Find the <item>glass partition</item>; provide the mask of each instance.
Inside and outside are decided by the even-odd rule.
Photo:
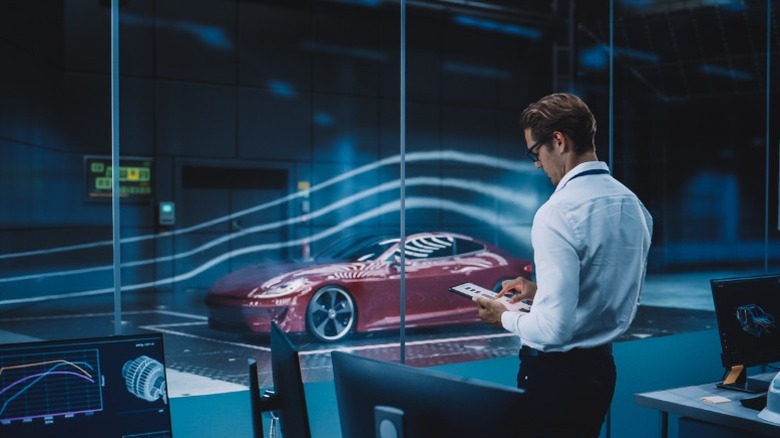
[[[47,2],[43,4],[3,5],[0,50],[3,65],[0,89],[0,140],[3,159],[0,167],[2,194],[0,213],[0,299],[3,322],[1,342],[16,342],[59,337],[61,326],[68,325],[72,314],[79,314],[85,322],[81,327],[73,327],[71,334],[100,336],[113,333],[112,268],[112,220],[110,196],[110,108],[108,71],[110,33],[107,18],[98,8],[83,8],[75,2]],[[102,23],[89,28],[89,35],[74,30],[75,18]],[[151,193],[126,193],[135,202],[147,202]],[[146,165],[135,163],[139,171]]]
[[[617,2],[613,23],[615,116],[614,121],[616,174],[638,192],[653,213],[657,223],[650,262],[648,285],[643,304],[690,309],[713,310],[709,279],[762,274],[777,268],[780,257],[776,223],[777,135],[769,102],[776,99],[776,81],[767,76],[777,64],[776,29],[768,27],[777,12],[769,9],[766,1],[700,2],[694,6],[677,2],[661,2],[644,5],[633,2]]]
[[[647,284],[636,326],[625,339],[705,327],[713,321],[708,279],[768,272],[778,268],[778,140],[773,121],[776,105],[777,30],[771,27],[778,5],[760,1],[457,2],[432,0],[404,2],[404,15],[399,1],[145,0],[119,2],[120,215],[122,332],[155,331],[165,333],[167,363],[173,370],[230,384],[246,384],[245,358],[257,357],[263,384],[269,383],[268,340],[271,319],[279,322],[301,348],[305,377],[312,380],[330,378],[328,355],[333,348],[361,349],[369,355],[423,365],[516,355],[517,339],[478,322],[473,304],[447,290],[467,280],[491,289],[508,277],[531,274],[530,224],[537,209],[553,191],[548,178],[528,161],[518,119],[524,106],[553,91],[575,92],[589,103],[598,121],[597,152],[618,178],[638,194],[656,219]],[[115,332],[111,194],[111,1],[47,2],[33,6],[3,5],[0,52],[5,67],[0,91],[3,207],[0,211],[0,342],[105,335]],[[650,323],[670,315],[669,308],[698,323]],[[402,283],[407,297],[401,309]]]

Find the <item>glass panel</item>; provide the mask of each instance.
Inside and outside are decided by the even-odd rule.
[[[559,14],[545,2],[498,2],[494,1],[444,5],[440,2],[416,2],[408,8],[407,72],[407,184],[408,204],[406,215],[410,230],[438,230],[455,233],[455,251],[459,255],[442,274],[428,282],[428,293],[437,300],[447,300],[470,315],[431,333],[437,344],[408,349],[408,363],[423,365],[481,359],[517,354],[519,342],[513,334],[483,324],[475,314],[476,306],[460,296],[446,297],[448,288],[464,282],[471,282],[488,289],[500,289],[501,281],[530,273],[526,269],[533,257],[530,242],[530,226],[534,213],[554,189],[547,177],[525,158],[525,141],[519,126],[519,114],[525,105],[552,91],[553,58]]]
[[[123,186],[128,188],[120,210],[123,333],[158,331],[165,334],[168,367],[175,372],[213,378],[218,391],[248,382],[246,358],[257,358],[264,387],[270,384],[268,332],[273,318],[303,347],[307,380],[328,377],[328,370],[316,364],[328,358],[329,343],[375,343],[372,332],[380,331],[381,342],[395,344],[388,353],[397,360],[400,305],[398,264],[391,255],[399,236],[399,6],[377,2],[326,1],[300,2],[201,0],[121,2],[120,123]],[[4,340],[95,336],[113,333],[111,180],[110,0],[90,2],[49,2],[37,8],[5,6],[0,51],[5,63],[2,99],[3,187],[13,187],[2,210],[2,304],[7,308]],[[356,258],[337,257],[325,251],[337,243],[354,251]],[[370,235],[373,243],[359,254],[357,240]],[[172,394],[203,391],[172,385]]]
[[[109,80],[110,31],[106,7],[80,2],[48,2],[44,5],[23,3],[1,6],[0,54],[2,66],[0,85],[0,142],[4,157],[0,166],[0,186],[3,190],[0,212],[0,304],[2,309],[0,339],[3,343],[56,338],[65,334],[101,336],[113,333],[112,225],[110,163],[111,154]],[[128,202],[147,202],[148,194],[127,191]],[[74,324],[74,315],[79,315],[80,325]]]
[[[766,42],[766,1],[700,2],[694,5],[670,2],[648,5],[620,3],[615,11],[615,169],[619,177],[639,194],[657,220],[650,261],[648,286],[642,300],[645,305],[711,311],[712,307],[709,279],[764,274],[767,265],[777,267],[777,234],[770,218],[775,215],[764,206],[766,196],[774,189],[767,185]]]
[[[300,347],[305,380],[329,378],[328,368],[322,366],[331,348],[375,342],[368,334],[378,330],[383,343],[398,343],[399,301],[398,264],[391,255],[399,237],[398,170],[398,8],[376,2],[232,2],[203,0],[157,4],[154,10],[155,71],[153,75],[153,97],[146,109],[154,109],[154,154],[163,161],[167,200],[176,202],[176,225],[157,229],[158,281],[173,280],[157,287],[158,305],[177,313],[160,319],[154,328],[164,330],[177,351],[201,351],[176,358],[182,368],[195,367],[202,374],[228,383],[246,383],[246,357],[257,358],[261,386],[271,384],[268,336],[273,319]],[[387,352],[398,359],[398,345]]]
[[[534,213],[553,191],[548,178],[527,160],[517,117],[525,105],[553,91],[573,91],[588,101],[598,120],[597,151],[621,181],[638,193],[655,218],[655,234],[638,336],[712,325],[709,278],[760,273],[777,268],[777,133],[772,131],[766,155],[766,2],[616,2],[614,23],[607,0],[573,8],[574,2],[412,2],[406,10],[406,73],[406,265],[400,266],[400,26],[398,2],[333,0],[313,2],[172,0],[122,2],[120,112],[123,197],[120,219],[122,242],[123,332],[163,331],[171,370],[214,378],[226,388],[246,382],[246,357],[259,358],[262,385],[269,384],[267,331],[275,318],[302,348],[306,380],[327,378],[328,351],[335,347],[357,348],[388,359],[399,358],[400,271],[407,273],[407,361],[423,365],[517,354],[517,339],[478,322],[472,303],[446,291],[449,286],[468,280],[492,289],[504,279],[522,274],[532,257],[530,226]],[[111,209],[107,192],[111,132],[109,1],[69,1],[3,8],[0,47],[3,69],[0,139],[5,156],[0,174],[5,193],[0,215],[0,293],[2,342],[111,334],[113,330]],[[665,314],[663,309],[686,309],[697,323],[672,329],[650,324],[642,316]],[[496,270],[495,260],[512,260]],[[614,36],[614,58],[607,50]]]

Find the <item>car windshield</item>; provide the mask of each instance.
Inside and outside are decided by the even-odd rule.
[[[382,254],[389,248],[398,243],[398,238],[375,236],[353,239],[345,239],[339,240],[327,247],[315,258],[321,261],[363,261],[374,260]]]

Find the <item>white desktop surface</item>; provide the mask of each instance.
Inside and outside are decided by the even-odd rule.
[[[780,424],[771,423],[758,417],[759,411],[747,408],[741,405],[740,400],[760,395],[720,388],[713,383],[635,394],[635,402],[642,406],[657,409],[663,413],[669,413],[715,424],[770,436],[780,436]],[[713,397],[718,396],[728,398],[730,402],[714,404],[702,401],[702,397]],[[753,376],[750,378],[771,381],[777,373],[772,372]]]

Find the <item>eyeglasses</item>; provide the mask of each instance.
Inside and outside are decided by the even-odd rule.
[[[539,161],[539,159],[538,155],[533,151],[545,143],[548,140],[541,140],[532,145],[527,151],[526,155],[531,161],[535,163],[535,162]]]

